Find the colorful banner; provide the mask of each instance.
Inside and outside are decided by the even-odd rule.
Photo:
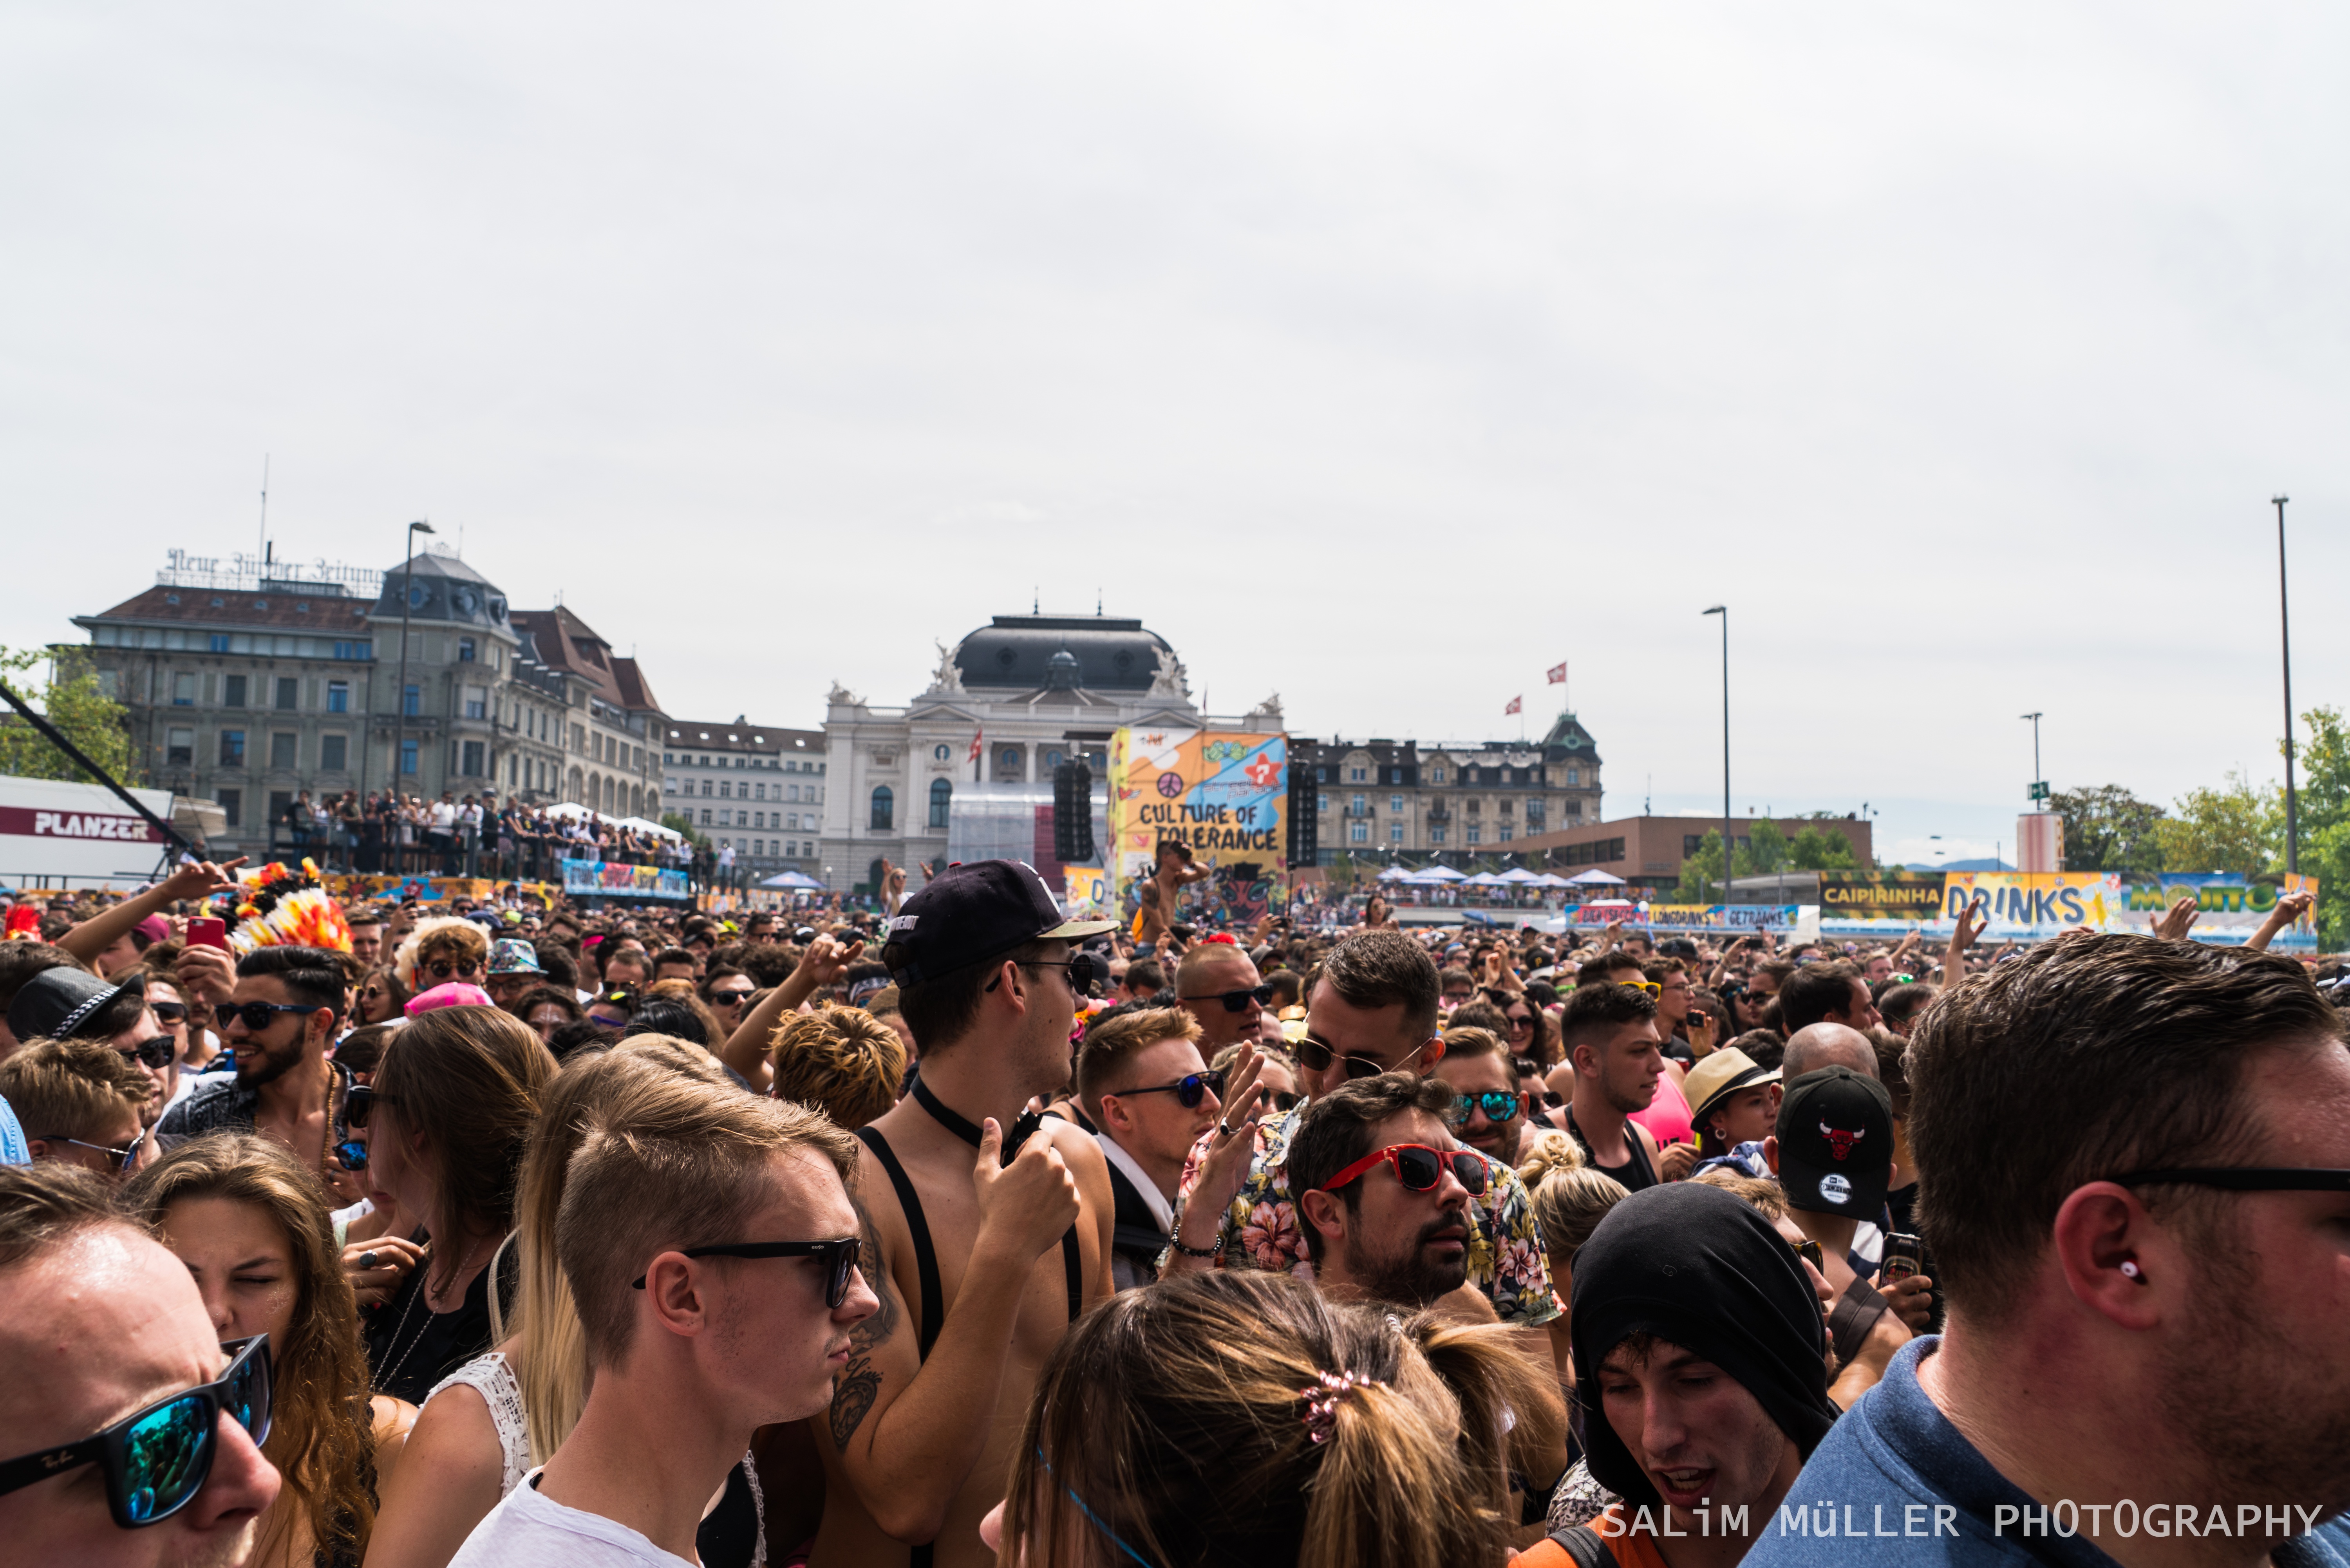
[[[1065,882],[1064,911],[1068,917],[1097,916],[1110,908],[1109,882],[1107,872],[1098,867],[1064,866],[1062,869]]]
[[[2319,877],[2285,874],[2279,884],[2250,881],[2230,874],[2165,874],[2158,880],[2134,882],[2121,887],[2106,929],[2147,932],[2153,919],[2187,894],[2196,896],[2198,908],[2189,934],[2195,940],[2216,943],[2241,942],[2257,930],[2284,895],[2308,892],[2314,910]],[[2316,934],[2314,912],[2287,928],[2272,944],[2274,948],[2314,948]]]
[[[1288,759],[1285,735],[1130,727],[1115,731],[1110,743],[1107,826],[1110,844],[1107,892],[1118,909],[1129,918],[1137,906],[1137,887],[1152,875],[1161,840],[1183,843],[1215,876],[1188,891],[1182,919],[1200,912],[1213,922],[1249,922],[1285,901],[1284,841]]]
[[[683,901],[690,896],[686,873],[650,866],[565,858],[562,863],[565,892],[574,897],[649,898]]]
[[[464,898],[477,901],[492,901],[509,892],[551,904],[561,889],[554,885],[536,882],[511,882],[484,878],[449,877],[424,874],[399,877],[369,875],[329,875],[321,877],[322,885],[340,900],[384,898],[398,900],[411,898],[428,902]]]
[[[1941,916],[1944,889],[1944,873],[1823,871],[1818,872],[1820,906],[1824,918],[1845,919],[1881,919],[1908,922],[1930,921]]]
[[[1950,872],[1945,874],[1940,919],[1954,922],[1960,909],[1973,907],[1989,920],[1990,934],[1995,937],[2012,935],[2050,935],[2084,926],[2103,931],[2119,900],[2119,878],[2101,872]]]

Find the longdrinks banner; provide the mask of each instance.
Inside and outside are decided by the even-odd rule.
[[[1163,839],[1185,843],[1216,876],[1189,891],[1187,900],[1205,900],[1214,920],[1249,920],[1276,906],[1287,889],[1284,860],[1288,758],[1285,735],[1131,726],[1115,731],[1110,742],[1107,814],[1109,895],[1129,917],[1137,903],[1135,888],[1155,870],[1158,844]]]

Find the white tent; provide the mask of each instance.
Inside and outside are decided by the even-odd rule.
[[[787,870],[760,881],[754,886],[772,889],[823,891],[824,884],[799,872]]]
[[[1382,882],[1403,881],[1414,876],[1410,868],[1399,866],[1391,866],[1377,874],[1374,879]]]
[[[1626,879],[1595,867],[1566,879],[1568,886],[1626,886]]]
[[[1569,880],[1551,873],[1544,873],[1531,879],[1524,885],[1534,888],[1552,889],[1566,888],[1573,885]]]
[[[1523,867],[1514,867],[1500,874],[1499,880],[1504,883],[1522,885],[1541,885],[1544,879],[1537,874]]]
[[[1468,875],[1453,868],[1439,865],[1427,867],[1408,877],[1405,880],[1417,885],[1442,885],[1468,881]]]
[[[615,820],[615,826],[642,833],[649,833],[672,840],[681,840],[682,835],[657,822],[633,816]]]
[[[1501,887],[1507,887],[1512,885],[1506,877],[1490,873],[1481,873],[1465,878],[1464,886],[1489,888]]]

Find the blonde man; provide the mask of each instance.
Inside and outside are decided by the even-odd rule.
[[[1166,1008],[1126,1013],[1096,1025],[1087,1035],[1076,1066],[1078,1101],[1097,1127],[1095,1136],[1107,1161],[1114,1202],[1112,1276],[1120,1291],[1152,1282],[1158,1278],[1157,1261],[1174,1228],[1174,1205],[1186,1158],[1193,1145],[1214,1127],[1222,1111],[1224,1074],[1208,1068],[1201,1058],[1200,1023],[1186,1009]]]
[[[452,1560],[452,1568],[597,1568],[697,1561],[696,1535],[706,1503],[741,1460],[757,1427],[803,1419],[828,1405],[833,1377],[847,1361],[850,1330],[879,1304],[861,1274],[858,1223],[846,1184],[857,1157],[849,1136],[807,1108],[712,1087],[700,1126],[675,1119],[655,1136],[604,1110],[591,1115],[569,1167],[556,1224],[556,1252],[578,1312],[591,1381],[579,1420],[554,1456],[494,1508]]]
[[[832,1006],[813,1013],[793,1015],[775,1032],[773,1097],[805,1105],[822,1112],[841,1128],[855,1129],[874,1120],[897,1104],[907,1064],[906,1044],[897,1030],[862,1009]]]
[[[11,1106],[26,1134],[33,1158],[76,1165],[114,1181],[136,1167],[142,1139],[141,1111],[149,1099],[150,1083],[131,1062],[101,1040],[36,1040],[0,1063],[0,1099]]]

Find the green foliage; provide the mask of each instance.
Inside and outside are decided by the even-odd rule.
[[[2149,877],[2162,867],[2162,849],[2157,829],[2165,814],[2161,805],[2139,799],[2118,784],[2053,793],[2049,805],[2063,818],[2064,866],[2069,870],[2125,872]]]
[[[48,650],[0,650],[0,676],[16,694],[38,709],[45,718],[88,757],[126,785],[144,784],[147,775],[132,748],[125,707],[105,692],[86,649],[68,647]],[[0,717],[0,774],[90,783],[98,782],[11,710]],[[52,659],[47,691],[36,694],[24,675]]]
[[[2274,786],[2254,786],[2231,771],[2223,788],[2199,787],[2175,801],[2172,814],[2154,825],[2164,869],[2176,872],[2225,872],[2250,878],[2279,870],[2282,836],[2282,792]]]
[[[1795,868],[1809,870],[1854,867],[1856,863],[1850,843],[1843,835],[1815,826],[1807,826],[1797,836],[1790,848],[1791,860]]]
[[[1709,832],[1697,850],[1685,857],[1679,882],[1668,902],[1688,905],[1710,905],[1727,901],[1722,877],[1722,835],[1718,827]]]
[[[699,849],[708,850],[712,846],[710,837],[699,830],[688,815],[675,811],[666,811],[660,819],[661,826],[681,834]]]
[[[2298,747],[2300,775],[2297,781],[2301,871],[2320,877],[2318,915],[2321,948],[2333,952],[2350,945],[2350,730],[2340,709],[2322,707],[2302,715],[2308,734]]]
[[[1741,877],[1771,875],[1792,863],[1792,848],[1789,841],[1773,820],[1764,818],[1754,820],[1750,826],[1747,846],[1740,850],[1734,857],[1735,875]]]

